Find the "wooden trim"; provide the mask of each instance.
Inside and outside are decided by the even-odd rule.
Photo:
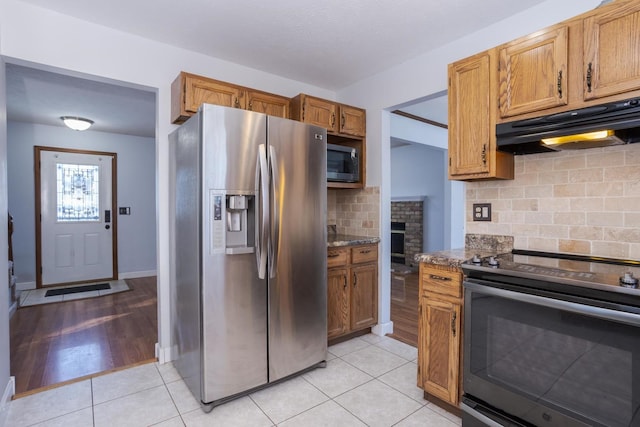
[[[64,284],[88,283],[107,280],[117,280],[118,272],[117,231],[117,164],[117,153],[113,152],[99,151],[43,146],[34,146],[34,166],[35,192],[34,196],[35,202],[36,266],[36,288],[39,289],[45,287],[58,286]],[[112,238],[112,278],[97,279],[51,284],[43,286],[42,281],[42,270],[41,217],[41,170],[40,157],[42,151],[51,151],[67,153],[112,156],[112,179],[111,216]]]
[[[441,128],[448,129],[448,125],[438,122],[434,121],[418,116],[398,110],[393,110],[391,113],[408,118],[414,120],[418,121]]]

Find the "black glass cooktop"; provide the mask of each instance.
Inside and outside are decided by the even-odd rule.
[[[474,277],[492,280],[500,280],[499,276],[507,276],[512,280],[520,278],[527,280],[541,282],[549,282],[636,295],[640,298],[640,291],[637,286],[640,278],[640,261],[598,257],[591,257],[575,255],[521,250],[515,250],[510,253],[481,258],[477,257],[466,261],[462,265],[462,269],[468,277]]]

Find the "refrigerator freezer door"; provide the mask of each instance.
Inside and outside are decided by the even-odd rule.
[[[272,174],[270,254],[269,285],[269,382],[277,380],[310,367],[325,360],[327,351],[326,264],[327,237],[326,232],[326,129],[274,117],[268,117],[269,168]]]
[[[255,216],[259,217],[259,196],[256,192],[256,166],[259,146],[266,143],[266,115],[210,105],[204,105],[202,109],[203,175],[202,235],[204,240],[202,247],[202,342],[203,402],[207,403],[226,398],[264,384],[268,383],[267,358],[267,282],[258,278],[256,254],[217,250],[215,245],[220,245],[220,229],[227,233],[227,245],[229,233],[238,233],[233,226],[230,232],[228,225],[219,226],[215,209],[217,196],[225,200],[221,209],[244,208],[253,215],[254,221],[248,220],[241,232],[247,232],[247,238],[253,241],[255,234]],[[243,200],[242,206],[237,206],[236,200]],[[235,198],[231,195],[242,195],[247,196]],[[214,245],[206,240],[211,239]]]

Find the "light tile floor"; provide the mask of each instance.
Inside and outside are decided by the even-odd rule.
[[[327,367],[318,369],[214,408],[210,413],[203,412],[172,365],[151,363],[82,381],[21,398],[10,402],[6,426],[72,427],[179,426],[241,426],[260,427],[280,426],[285,427],[346,426],[424,426],[447,427],[462,426],[459,418],[424,400],[422,390],[416,387],[417,349],[390,338],[370,334],[344,342],[329,348]]]

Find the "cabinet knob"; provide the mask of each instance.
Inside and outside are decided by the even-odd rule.
[[[486,149],[486,144],[483,144],[483,146],[481,156],[482,161],[485,166],[487,162]]]
[[[592,65],[591,61],[588,65],[586,73],[586,81],[588,92],[591,92],[592,90]]]

